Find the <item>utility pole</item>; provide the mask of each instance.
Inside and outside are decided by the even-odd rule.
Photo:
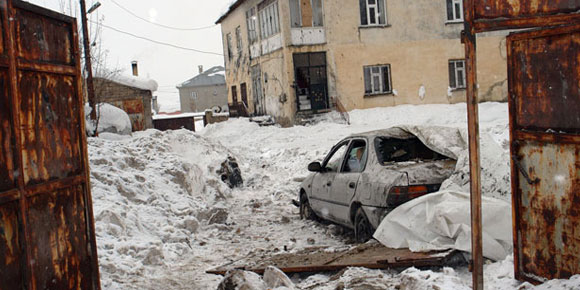
[[[90,45],[88,29],[87,22],[87,15],[86,11],[85,0],[80,0],[81,17],[83,34],[83,39],[84,55],[85,59],[86,81],[87,93],[89,105],[91,109],[90,118],[91,121],[96,122],[97,118],[96,109],[96,104],[94,88],[93,82],[92,67],[90,52]],[[95,133],[97,132],[97,128],[95,128]]]

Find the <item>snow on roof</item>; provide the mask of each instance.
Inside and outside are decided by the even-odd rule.
[[[147,90],[152,92],[157,91],[158,85],[156,81],[152,79],[145,78],[136,76],[130,76],[118,74],[112,74],[114,75],[102,76],[97,76],[103,78],[116,83],[127,86],[143,90]]]
[[[204,86],[217,85],[225,84],[225,68],[221,66],[215,66],[203,72],[197,76],[193,78],[188,80],[181,84],[177,86],[177,88],[194,87]]]

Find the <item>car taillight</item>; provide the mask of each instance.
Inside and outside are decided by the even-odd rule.
[[[439,184],[435,185],[422,185],[402,186],[392,187],[389,192],[387,199],[387,202],[389,206],[395,207],[415,198],[422,196],[428,193],[434,192],[439,190],[440,186]]]

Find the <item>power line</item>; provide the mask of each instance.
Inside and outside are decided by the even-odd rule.
[[[140,16],[134,13],[130,10],[124,7],[118,3],[114,0],[111,0],[114,4],[131,15],[139,19],[154,25],[168,29],[183,31],[195,31],[212,28],[218,25],[216,24],[210,26],[194,28],[182,28],[165,25],[154,22]]]
[[[119,33],[125,34],[136,38],[144,40],[161,45],[167,46],[179,49],[196,52],[199,53],[215,55],[219,56],[223,56],[223,54],[219,53],[199,50],[191,48],[184,47],[169,43],[159,41],[155,40],[145,37],[133,34],[104,24],[95,22],[96,21],[88,20],[92,23],[99,25],[101,25],[106,28],[110,29]]]

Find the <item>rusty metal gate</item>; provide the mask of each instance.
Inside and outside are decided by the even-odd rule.
[[[541,283],[544,279],[567,278],[580,272],[580,85],[580,25],[512,34],[508,38],[508,49],[510,93],[510,108],[512,167],[512,189],[515,220],[515,264],[517,278]]]
[[[11,0],[0,0],[1,33],[0,38],[0,275],[0,289],[100,289],[92,207],[88,176],[88,164],[84,125],[77,29],[74,19],[21,1]]]
[[[555,278],[565,278],[580,273],[580,190],[579,170],[580,114],[580,0],[463,0],[465,27],[462,40],[465,44],[467,79],[467,96],[472,204],[472,229],[473,283],[474,289],[483,289],[483,278],[480,171],[476,45],[476,34],[487,31],[532,28],[537,30],[513,33],[508,38],[508,64],[510,120],[512,193],[514,217],[514,258],[516,278],[536,283]]]

